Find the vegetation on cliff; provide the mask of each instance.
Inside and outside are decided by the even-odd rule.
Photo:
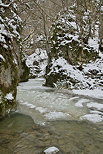
[[[90,88],[88,89],[97,88],[95,87],[101,88],[103,87],[102,83],[103,77],[103,65],[102,61],[103,59],[102,48],[102,44],[103,36],[101,36],[101,29],[102,23],[101,19],[103,15],[102,4],[101,6],[101,1],[93,1],[89,3],[89,1],[87,0],[86,2],[76,1],[75,2],[68,10],[64,10],[59,13],[51,29],[50,40],[51,48],[49,53],[49,57],[50,61],[47,67],[46,84],[46,85],[54,87],[56,86],[58,87],[62,87],[72,89],[76,88],[79,89]]]

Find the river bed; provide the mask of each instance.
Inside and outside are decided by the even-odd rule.
[[[60,149],[61,154],[102,154],[103,150],[103,110],[103,99],[95,99],[91,97],[79,95],[75,94],[71,91],[60,89],[55,89],[47,87],[42,86],[45,80],[41,78],[39,79],[30,79],[28,82],[20,83],[18,87],[18,93],[17,97],[18,107],[16,112],[11,114],[11,115],[0,122],[0,153],[5,154],[42,154],[45,149],[52,146],[55,146]]]

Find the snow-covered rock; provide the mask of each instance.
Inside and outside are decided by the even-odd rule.
[[[75,5],[71,7],[70,8],[68,12],[61,12],[52,26],[51,31],[51,39],[50,37],[51,49],[49,56],[50,60],[46,70],[46,81],[45,85],[59,88],[78,89],[98,89],[103,90],[103,55],[101,51],[99,49],[100,42],[99,33],[99,23],[100,25],[98,18],[96,18],[96,21],[95,26],[91,18],[91,35],[88,33],[90,29],[89,22],[90,10],[84,11],[81,17],[83,21],[82,26],[82,30],[81,29],[81,24],[79,19],[77,19],[78,12],[75,12],[76,8],[75,10],[76,5]],[[98,10],[98,5],[94,8]],[[83,29],[83,34],[81,35],[82,32]]]
[[[6,93],[5,99],[9,100],[13,100],[14,98],[12,94],[13,93],[8,93],[7,95]]]
[[[20,32],[19,34],[20,27],[22,22],[21,19],[16,12],[17,12],[16,7],[15,9],[16,4],[13,0],[9,0],[7,4],[6,1],[0,2],[0,9],[1,13],[0,18],[0,43],[2,47],[6,49],[10,49],[12,46],[11,47],[12,41],[14,38],[17,39],[18,42],[20,39]],[[9,12],[10,13],[6,14],[7,12],[9,8]],[[8,41],[9,39],[9,43]]]
[[[48,58],[46,50],[39,48],[37,48],[34,53],[27,57],[26,64],[30,69],[30,77],[32,78],[44,76],[45,74],[47,63],[48,59],[47,61]]]
[[[49,147],[48,149],[44,150],[44,154],[55,154],[59,152],[59,149],[53,146],[54,147]]]
[[[7,0],[9,1],[4,0],[0,0],[0,119],[3,115],[4,116],[10,112],[11,110],[15,108],[16,104],[16,94],[17,90],[16,89],[19,79],[21,72],[20,74],[19,68],[21,68],[21,64],[20,60],[21,58],[19,42],[20,42],[20,31],[22,22],[20,18],[17,13],[17,11],[16,4],[14,0]]]

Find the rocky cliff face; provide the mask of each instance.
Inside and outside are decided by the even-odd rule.
[[[102,80],[103,78],[103,62],[102,64],[103,57],[102,53],[99,50],[99,41],[100,43],[98,32],[99,34],[99,18],[95,20],[95,25],[93,25],[94,20],[91,16],[91,26],[92,24],[91,28],[89,24],[90,22],[90,17],[89,12],[91,12],[88,7],[88,11],[83,13],[82,18],[82,23],[80,23],[81,20],[78,19],[78,15],[76,11],[76,5],[74,4],[75,5],[71,6],[69,10],[65,12],[61,12],[58,16],[55,22],[52,26],[50,40],[51,45],[51,49],[49,53],[49,57],[50,61],[47,67],[46,72],[47,72],[46,77],[46,85],[49,86],[56,87],[54,86],[61,87],[72,89],[76,88],[77,89],[82,89],[87,88],[91,89],[97,87],[102,88],[103,86]]]
[[[6,113],[10,112],[11,109],[14,108],[15,104],[16,92],[16,88],[18,81],[18,66],[13,62],[14,60],[14,54],[13,50],[9,50],[9,51],[1,47],[0,48],[0,56],[1,54],[0,63],[0,116],[4,116]]]
[[[16,2],[15,4],[13,0],[5,1],[7,0],[0,0],[0,13],[1,11],[0,18],[0,119],[3,115],[4,116],[10,112],[11,110],[15,108],[16,104],[16,89],[18,82],[21,80],[22,76],[25,81],[24,72],[22,69],[22,65],[23,67],[21,60],[22,53],[20,49],[20,36],[21,24],[22,22],[20,18],[17,14],[17,7]],[[27,80],[27,75],[26,78]]]

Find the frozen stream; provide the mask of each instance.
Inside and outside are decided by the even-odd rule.
[[[44,79],[38,78],[36,79],[31,79],[27,82],[21,83],[19,84],[18,89],[17,101],[19,102],[18,109],[20,113],[23,113],[29,115],[33,118],[34,122],[38,124],[45,125],[47,121],[68,120],[78,120],[78,121],[82,120],[86,120],[90,121],[94,123],[102,123],[103,121],[103,99],[96,99],[86,96],[84,96],[73,94],[73,92],[66,90],[59,90],[47,87],[42,86],[43,82],[44,84]]]

